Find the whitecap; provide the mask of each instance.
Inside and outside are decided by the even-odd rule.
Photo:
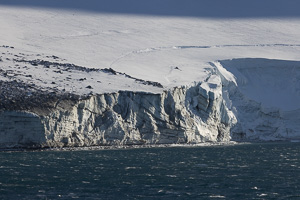
[[[263,197],[268,195],[263,193],[262,194],[258,194],[259,197]]]
[[[31,165],[28,165],[20,163],[21,166],[24,166],[29,167]]]
[[[178,177],[175,175],[165,175],[168,177]]]
[[[211,195],[208,197],[213,198],[225,198],[225,196],[219,195]]]
[[[149,174],[145,174],[145,175],[150,177],[155,175]]]
[[[86,181],[82,181],[83,184],[90,184],[90,182]]]
[[[137,167],[125,167],[125,170],[133,169],[137,169]]]

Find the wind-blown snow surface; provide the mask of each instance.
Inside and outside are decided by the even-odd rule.
[[[112,8],[112,2],[102,0],[96,1],[90,0],[87,7],[84,1],[66,1],[55,4],[51,0],[9,1],[0,0],[0,58],[1,72],[0,80],[12,84],[16,82],[24,84],[27,88],[31,88],[52,93],[70,93],[81,96],[101,95],[105,93],[117,93],[121,90],[131,92],[144,92],[163,96],[164,91],[172,91],[176,88],[183,86],[189,90],[196,87],[199,91],[192,93],[197,97],[184,97],[186,107],[179,108],[193,114],[187,118],[193,118],[195,109],[208,109],[195,115],[195,126],[202,137],[210,139],[196,139],[196,142],[217,140],[218,131],[229,128],[233,137],[237,139],[246,138],[259,139],[296,138],[300,137],[299,119],[300,99],[299,85],[300,17],[295,10],[298,1],[271,1],[252,1],[245,4],[232,0],[230,8],[222,3],[213,6],[207,1],[174,1],[173,5],[164,4],[158,8],[154,4],[158,1],[147,2],[148,7],[133,0],[127,5],[117,0],[113,1],[116,7]],[[220,125],[211,125],[214,130],[204,127],[203,113]],[[215,100],[218,106],[208,110],[209,98]],[[9,99],[7,93],[2,91],[2,103]],[[214,116],[226,112],[226,116]],[[23,93],[30,96],[32,91]],[[221,96],[222,101],[214,99]],[[209,138],[209,130],[213,136]],[[194,9],[199,7],[199,13]],[[226,140],[231,138],[228,134]],[[155,119],[152,123],[158,123]]]

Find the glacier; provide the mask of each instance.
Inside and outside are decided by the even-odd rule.
[[[82,146],[113,145],[150,144],[180,144],[187,143],[194,144],[203,142],[230,141],[230,127],[233,122],[230,116],[231,112],[225,107],[223,99],[220,84],[217,88],[209,89],[198,84],[192,87],[180,87],[157,94],[141,92],[121,91],[115,93],[111,93],[91,96],[86,99],[70,103],[70,100],[63,100],[55,103],[52,108],[46,111],[42,108],[34,108],[32,112],[29,110],[23,112],[11,111],[3,111],[0,115],[0,130],[1,138],[0,145],[7,147],[47,147]]]
[[[221,77],[224,91],[228,108],[232,110],[238,122],[231,128],[231,134],[233,139],[264,140],[276,140],[299,139],[299,132],[300,128],[299,124],[300,108],[300,63],[294,61],[274,60],[249,58],[247,59],[240,59],[226,60],[213,63]]]
[[[0,148],[28,148],[102,146],[173,144],[193,144],[238,141],[253,141],[300,140],[300,30],[299,15],[295,10],[297,2],[283,4],[281,1],[263,2],[256,0],[243,4],[233,0],[232,8],[225,10],[221,5],[212,7],[212,2],[193,1],[188,4],[182,1],[173,2],[173,7],[160,2],[164,6],[158,9],[156,5],[147,1],[148,8],[134,0],[129,2],[135,6],[126,5],[121,1],[112,9],[112,2],[90,0],[88,5],[84,2],[76,0],[60,2],[34,0],[27,2],[15,0],[11,2],[0,1],[0,20],[1,31],[0,36]],[[185,4],[186,10],[179,9]],[[194,9],[200,7],[202,12]]]
[[[206,142],[251,141],[293,140],[300,139],[299,125],[300,108],[299,104],[300,94],[300,62],[291,61],[260,59],[234,59],[211,62],[211,68],[206,80],[186,86],[175,87],[159,93],[132,91],[120,91],[112,93],[89,95],[83,99],[66,97],[47,102],[47,107],[39,105],[20,111],[3,110],[0,114],[0,133],[1,137],[0,146],[13,148],[18,147],[82,147],[87,146],[163,144],[194,144]],[[264,91],[258,91],[262,84]],[[254,89],[255,85],[260,86]],[[273,97],[275,101],[270,101]]]

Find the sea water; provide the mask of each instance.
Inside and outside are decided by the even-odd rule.
[[[0,152],[0,199],[300,199],[300,143],[258,143],[228,146],[190,147],[148,148],[113,150],[81,151],[5,152]]]

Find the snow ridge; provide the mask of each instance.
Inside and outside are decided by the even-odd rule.
[[[190,49],[201,49],[220,48],[240,47],[300,47],[300,44],[227,44],[225,45],[214,45],[210,46],[204,45],[182,46],[178,46],[160,47],[153,47],[144,49],[136,50],[126,53],[123,55],[114,60],[110,65],[111,68],[115,63],[116,63],[122,59],[134,54],[141,54],[154,52],[159,51],[173,50]]]

